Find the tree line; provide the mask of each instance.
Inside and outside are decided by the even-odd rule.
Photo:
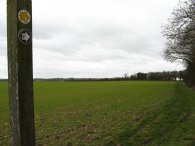
[[[67,78],[34,78],[34,81],[37,82],[41,81],[58,82],[66,82],[83,81],[130,81],[128,80],[137,81],[183,81],[184,77],[184,71],[165,71],[161,72],[153,72],[145,73],[139,72],[135,74],[131,75],[128,75],[128,73],[126,73],[122,76],[120,77],[102,78],[73,78],[75,77]],[[7,79],[0,79],[0,81],[7,81]]]
[[[166,38],[166,47],[164,51],[164,58],[172,62],[178,61],[185,65],[186,69],[183,73],[184,82],[190,87],[195,87],[195,0],[188,0],[184,2],[180,1],[177,6],[174,10],[168,24],[163,27],[163,34]]]
[[[41,78],[35,78],[34,81],[57,81],[66,82],[83,81],[130,81],[128,80],[137,81],[170,81],[183,81],[183,71],[166,71],[162,72],[156,72],[142,73],[140,72],[132,75],[128,75],[128,73],[125,73],[124,75],[120,77],[104,78],[72,78],[74,77],[68,78],[47,78],[49,79]]]
[[[162,72],[154,72],[144,73],[140,72],[135,74],[128,77],[126,76],[123,77],[126,78],[128,79],[129,78],[129,80],[136,80],[151,81],[183,81],[183,73],[185,72],[181,71],[164,71]]]

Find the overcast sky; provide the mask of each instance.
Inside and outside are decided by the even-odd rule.
[[[163,60],[162,53],[165,40],[161,34],[162,29],[161,28],[162,24],[167,24],[168,19],[171,15],[171,13],[178,2],[178,0],[32,0],[33,4],[33,43],[34,77],[44,77],[46,78],[53,77],[112,77],[121,76],[125,73],[132,74],[139,72],[178,70],[183,69],[182,66],[177,63],[170,63]],[[0,0],[0,78],[7,78],[7,67],[6,22],[6,0]]]

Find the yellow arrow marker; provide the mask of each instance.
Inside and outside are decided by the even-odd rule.
[[[18,14],[18,17],[20,21],[24,24],[28,24],[30,22],[31,18],[31,17],[28,11],[24,10],[20,10]]]

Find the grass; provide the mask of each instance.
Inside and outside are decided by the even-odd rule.
[[[124,82],[34,82],[35,108],[36,138],[37,145],[48,146],[82,145],[133,146],[195,146],[195,93],[180,83],[168,82]],[[7,86],[7,82],[0,82],[0,146],[9,145],[8,103]]]

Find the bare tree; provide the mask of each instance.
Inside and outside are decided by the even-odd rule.
[[[128,73],[124,73],[123,77],[126,79],[128,78]]]
[[[186,73],[189,77],[190,75],[190,80],[194,80],[192,84],[195,84],[195,78],[193,74],[195,74],[195,0],[188,0],[184,2],[179,2],[177,8],[173,11],[172,16],[169,20],[169,24],[165,26],[163,30],[163,34],[166,38],[167,40],[166,44],[166,48],[164,51],[164,58],[172,62],[177,61],[181,61],[186,65],[188,73]]]

